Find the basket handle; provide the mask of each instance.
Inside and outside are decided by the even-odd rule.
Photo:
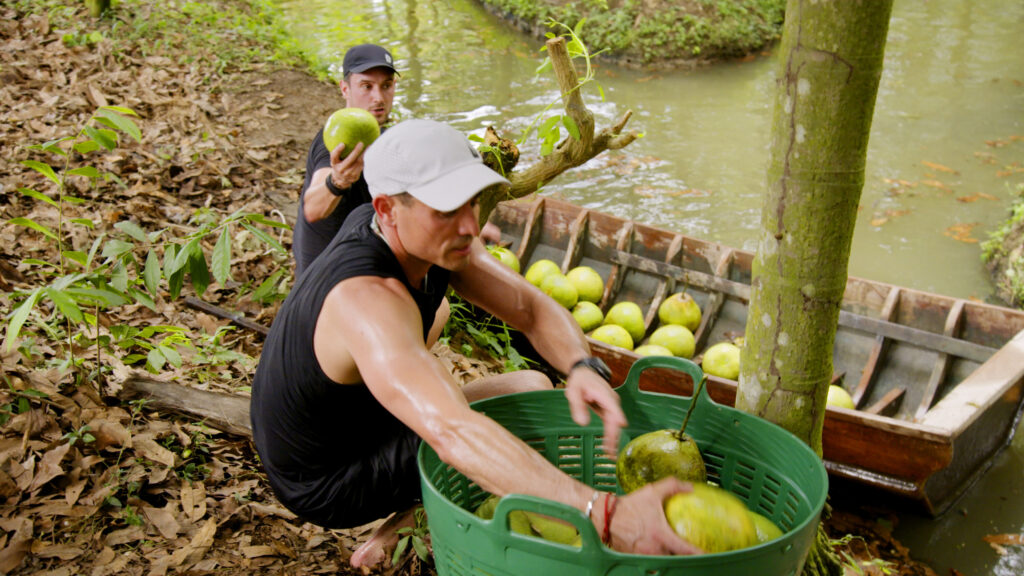
[[[685,358],[669,356],[644,356],[633,363],[623,384],[617,389],[621,396],[633,398],[641,394],[658,394],[639,390],[639,382],[642,372],[650,368],[668,368],[684,372],[689,375],[698,393],[697,402],[701,404],[706,403],[716,404],[711,398],[707,390],[707,385],[701,386],[699,385],[705,376],[700,366],[691,360]]]
[[[500,499],[494,513],[492,521],[498,529],[497,534],[505,544],[515,537],[515,547],[531,546],[536,545],[544,548],[543,555],[554,556],[562,552],[571,556],[578,556],[582,550],[594,550],[603,545],[592,522],[583,515],[579,510],[562,503],[534,496],[521,494],[508,494]],[[536,537],[531,537],[511,532],[507,515],[516,510],[538,513],[565,521],[573,525],[582,538],[580,548],[562,545]]]

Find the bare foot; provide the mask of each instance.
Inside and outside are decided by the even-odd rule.
[[[349,560],[352,567],[375,567],[383,564],[388,558],[388,554],[395,549],[399,538],[398,530],[404,527],[413,527],[415,523],[415,511],[418,506],[414,506],[408,510],[396,513],[379,526],[369,539],[357,548]]]

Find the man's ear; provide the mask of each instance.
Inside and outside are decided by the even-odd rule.
[[[396,221],[396,212],[395,208],[398,203],[393,196],[384,195],[373,198],[372,203],[380,224],[393,227]]]
[[[344,78],[339,81],[339,85],[341,92],[343,100],[345,100],[347,106],[349,94],[349,88],[348,84]]]

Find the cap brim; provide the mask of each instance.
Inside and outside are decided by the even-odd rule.
[[[385,62],[377,62],[375,63],[370,63],[364,64],[354,67],[348,71],[349,74],[354,73],[361,73],[374,68],[384,68],[389,70],[396,75],[400,75],[398,71],[394,67],[394,66]]]
[[[433,209],[443,212],[450,212],[460,207],[486,188],[496,185],[510,185],[509,181],[493,170],[489,168],[478,160],[473,160],[425,184],[407,191],[414,197]]]

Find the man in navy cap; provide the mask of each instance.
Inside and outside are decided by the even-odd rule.
[[[362,176],[363,162],[361,142],[344,160],[339,159],[344,149],[344,143],[334,150],[325,149],[322,127],[311,143],[307,159],[306,175],[299,202],[298,212],[293,234],[293,251],[296,263],[295,276],[298,277],[332,239],[349,213],[357,206],[371,201],[366,182]],[[398,74],[391,54],[386,48],[372,44],[360,44],[349,49],[343,59],[343,77],[339,84],[346,107],[362,108],[370,112],[382,128],[388,123],[395,94],[395,78]]]
[[[350,212],[358,206],[372,201],[363,175],[363,146],[360,142],[343,160],[344,143],[334,150],[325,149],[322,127],[312,142],[308,153],[305,179],[300,197],[297,217],[293,233],[293,251],[295,259],[295,273],[296,279],[330,242]],[[367,110],[375,117],[383,132],[389,122],[395,94],[397,72],[392,55],[386,48],[373,44],[360,44],[350,48],[343,58],[343,76],[339,84],[346,107],[355,107]],[[500,238],[500,232],[493,224],[488,224],[481,235],[486,241],[497,242]]]

